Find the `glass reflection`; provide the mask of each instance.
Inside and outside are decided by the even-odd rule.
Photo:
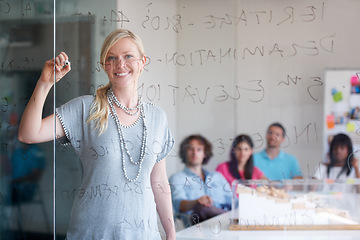
[[[35,144],[31,145],[20,143],[17,139],[18,125],[25,107],[31,95],[43,67],[44,59],[49,58],[53,55],[53,3],[49,1],[0,1],[0,54],[1,58],[0,81],[0,99],[1,103],[0,118],[0,145],[0,215],[1,219],[0,234],[0,239],[47,239],[52,238],[53,200],[53,152],[52,143]],[[51,114],[53,103],[51,93],[44,109],[44,115]]]

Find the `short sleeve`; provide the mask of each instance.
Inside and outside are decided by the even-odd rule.
[[[156,163],[166,158],[169,154],[173,147],[175,142],[170,129],[165,112],[159,107],[149,102],[144,103],[145,113],[145,120],[148,128],[148,132],[154,135],[150,139],[151,142],[147,143],[153,153],[156,154]]]
[[[56,109],[56,115],[59,119],[64,130],[66,138],[60,138],[59,141],[61,144],[66,145],[70,143],[74,146],[76,140],[82,139],[84,133],[83,128],[86,122],[89,112],[88,106],[94,101],[94,97],[89,95],[90,96],[84,96],[78,97],[73,99],[61,106]]]
[[[160,154],[158,154],[156,162],[158,162],[166,158],[169,154],[173,147],[175,142],[173,138],[169,127],[166,121],[166,126],[164,134],[164,139],[163,146],[162,150]]]
[[[292,164],[293,166],[291,172],[292,177],[301,176],[302,176],[302,171],[298,162],[296,158],[294,156],[293,158],[293,164]]]

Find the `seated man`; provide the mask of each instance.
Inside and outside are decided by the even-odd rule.
[[[169,180],[172,190],[172,195],[173,207],[176,213],[185,213],[190,215],[192,224],[200,222],[224,212],[230,210],[231,202],[231,189],[226,179],[219,173],[215,171],[208,171],[203,168],[203,164],[206,164],[212,156],[212,146],[205,138],[199,135],[193,135],[186,138],[180,145],[180,155],[182,162],[186,165],[184,170],[173,175]]]
[[[273,180],[282,180],[287,179],[302,178],[302,172],[297,159],[293,156],[284,152],[279,148],[285,139],[285,128],[279,123],[274,123],[269,126],[266,137],[267,143],[267,147],[262,151],[258,153],[254,154],[254,165],[260,169],[268,179]]]

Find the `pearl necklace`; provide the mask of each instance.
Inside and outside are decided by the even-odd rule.
[[[114,107],[113,103],[113,99],[111,96],[112,90],[108,95],[108,100],[111,110],[111,115],[115,121],[116,123],[118,132],[121,151],[122,157],[122,169],[124,173],[124,177],[130,182],[133,182],[137,180],[139,176],[141,171],[141,167],[145,156],[145,150],[147,143],[147,130],[144,112],[143,106],[139,97],[139,102],[138,106],[141,106],[140,110],[140,117],[138,118],[142,118],[143,122],[143,134],[139,160],[136,163],[133,159],[126,145],[124,137],[124,134],[122,130],[122,127],[124,127],[120,122],[117,114]],[[125,152],[129,159],[131,164],[135,165],[139,165],[136,177],[132,179],[129,178],[125,167]]]
[[[123,105],[122,105],[113,92],[111,88],[110,90],[110,97],[113,102],[121,109],[127,114],[131,116],[135,116],[136,115],[140,112],[141,106],[140,96],[139,95],[138,102],[137,106],[133,108],[129,108]],[[133,111],[135,110],[137,111],[133,113],[129,111]]]

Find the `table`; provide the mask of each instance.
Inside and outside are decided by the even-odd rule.
[[[360,230],[311,230],[307,231],[303,230],[300,231],[296,230],[275,230],[265,231],[267,230],[245,231],[241,230],[237,231],[228,230],[230,222],[230,216],[231,212],[227,212],[225,213],[198,224],[179,231],[176,233],[177,240],[204,239],[238,240],[310,240],[360,240]]]

